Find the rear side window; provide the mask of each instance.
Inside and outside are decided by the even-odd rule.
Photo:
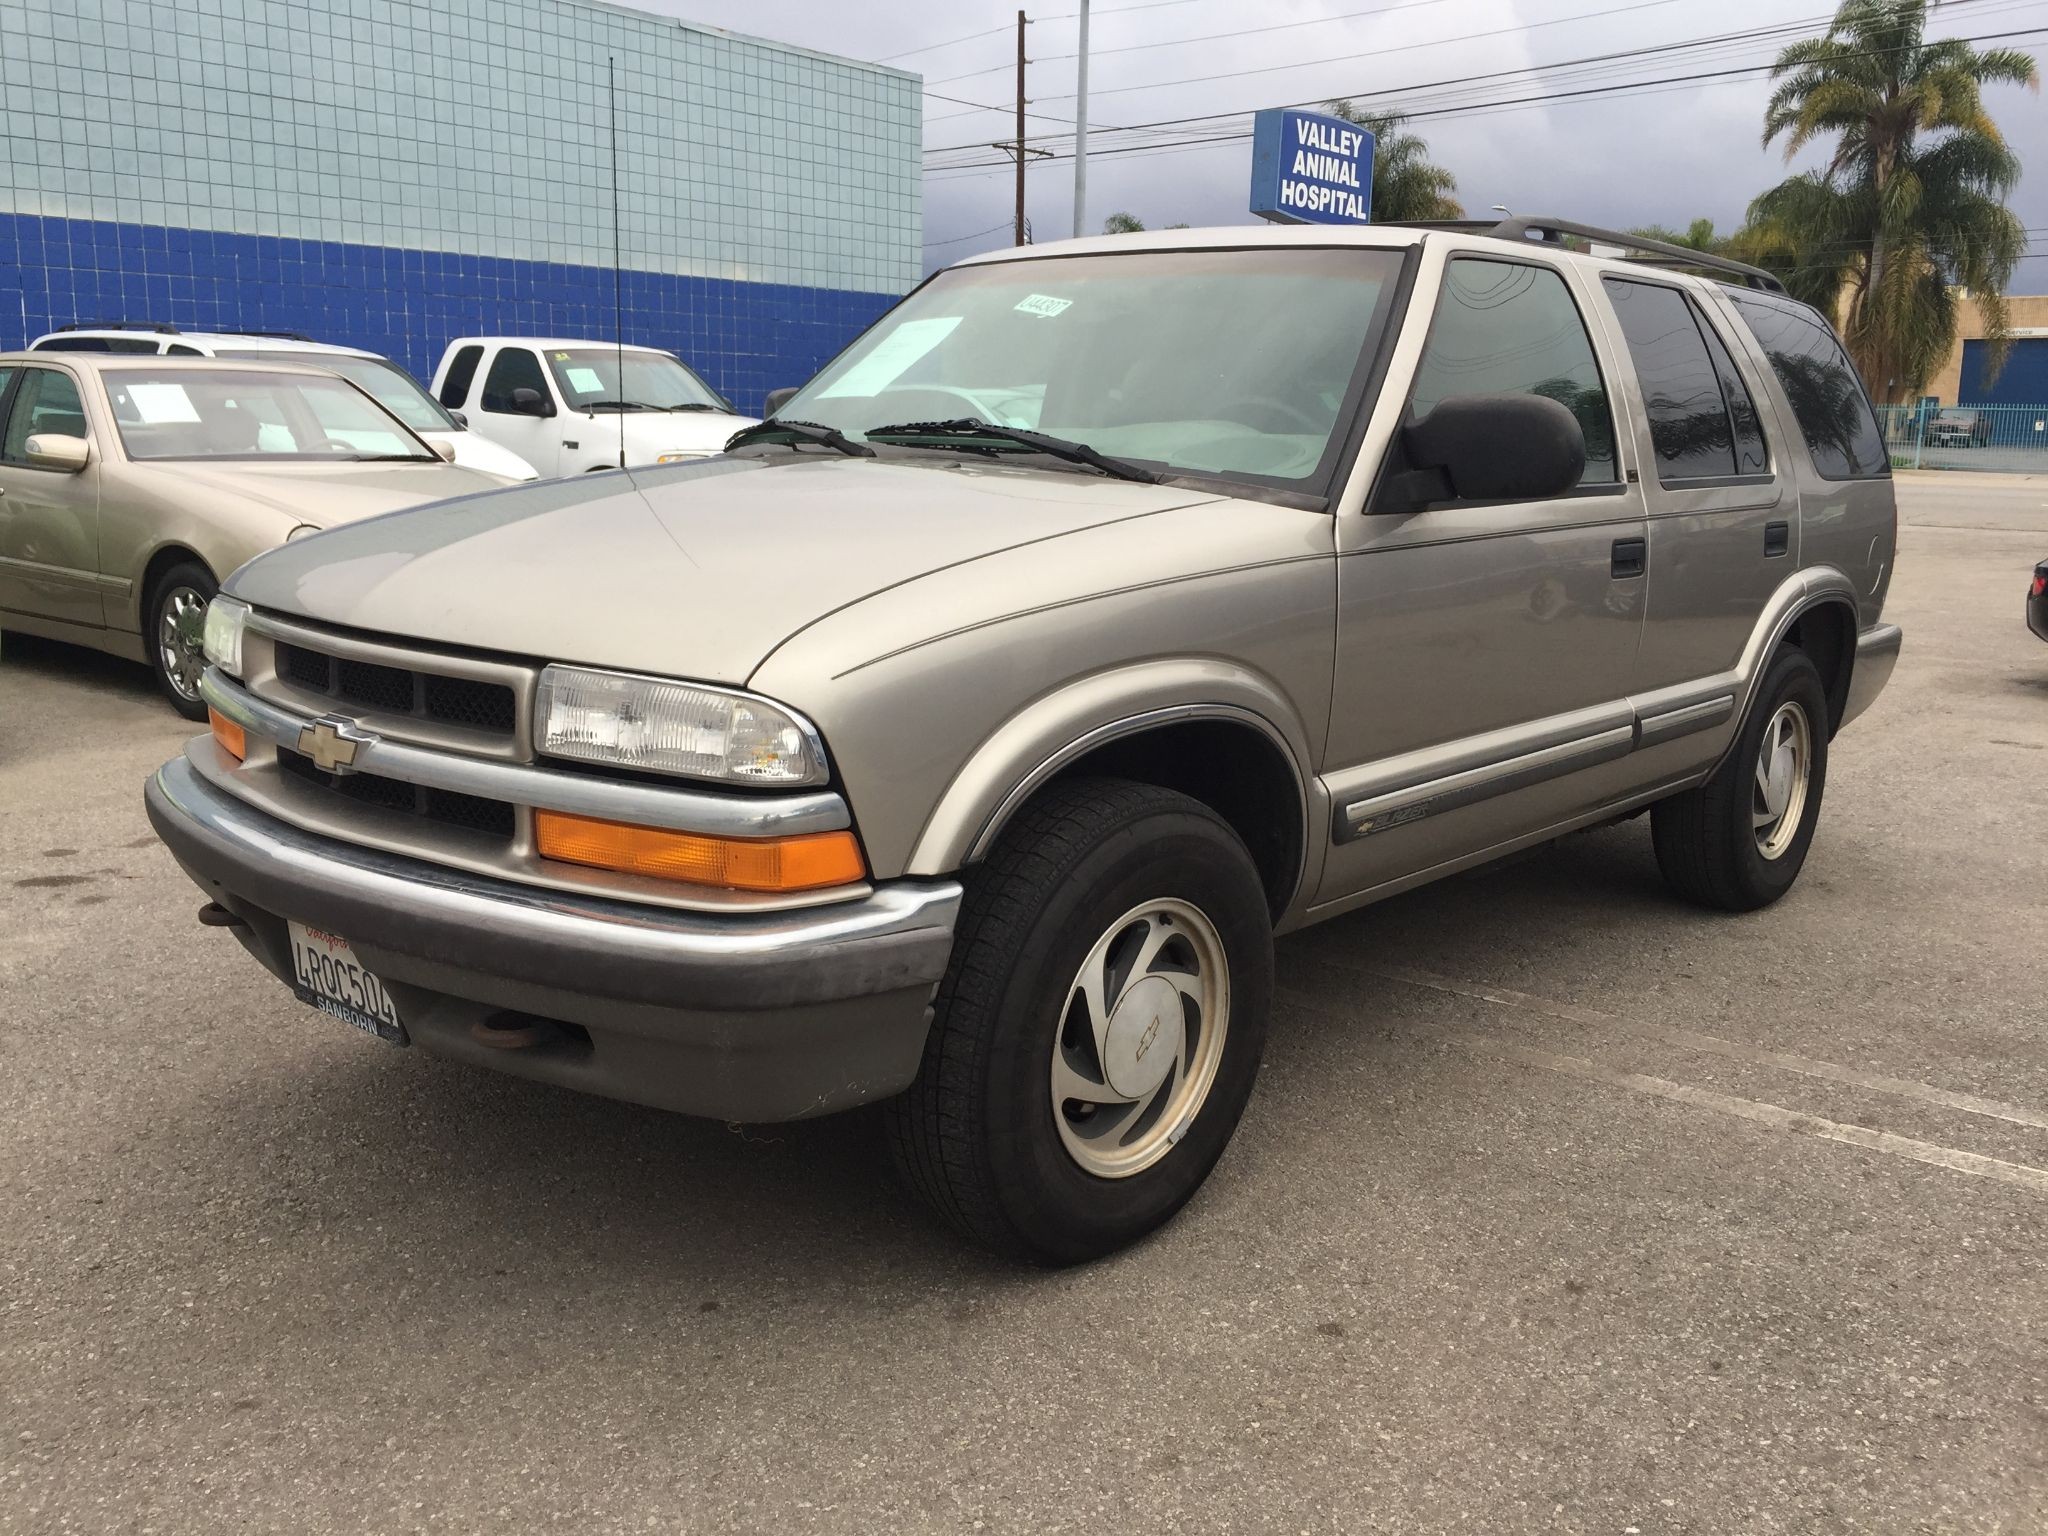
[[[1602,283],[1623,329],[1643,394],[1660,483],[1765,474],[1768,467],[1753,403],[1720,342],[1685,292],[1667,285],[1608,277]]]
[[[549,391],[538,357],[528,349],[516,347],[501,348],[493,360],[483,387],[481,406],[484,411],[509,413],[513,411],[511,396],[516,389],[529,388],[546,397]]]
[[[1480,394],[1531,393],[1557,400],[1577,416],[1586,442],[1586,466],[1581,485],[1610,484],[1617,481],[1611,411],[1586,326],[1561,275],[1549,266],[1459,257],[1447,265],[1443,289],[1411,395],[1411,419],[1420,419],[1444,399]]]
[[[199,348],[182,344],[172,343],[165,350],[168,355],[195,356],[201,356],[205,355]]]
[[[483,350],[481,346],[472,345],[461,348],[452,360],[439,392],[439,399],[444,407],[459,408],[466,402]]]
[[[1765,353],[1784,388],[1818,473],[1825,479],[1842,479],[1889,475],[1889,460],[1864,388],[1831,328],[1817,312],[1791,301],[1749,292],[1733,292],[1729,296]]]

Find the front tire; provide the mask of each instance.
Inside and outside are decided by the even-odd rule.
[[[189,720],[205,720],[207,708],[199,695],[199,680],[204,670],[203,631],[206,608],[219,589],[210,571],[196,562],[181,562],[161,575],[146,597],[143,621],[143,642],[159,687],[175,708]]]
[[[1271,922],[1258,870],[1233,830],[1199,801],[1155,786],[1097,778],[1051,788],[1020,813],[971,878],[918,1079],[887,1110],[892,1149],[901,1172],[924,1200],[968,1237],[1001,1254],[1040,1264],[1068,1264],[1103,1256],[1149,1233],[1181,1209],[1220,1158],[1249,1099],[1262,1053],[1272,978]]]
[[[1727,759],[1706,783],[1656,804],[1652,812],[1653,841],[1660,870],[1673,890],[1700,905],[1738,912],[1759,909],[1780,899],[1797,879],[1816,829],[1826,778],[1830,716],[1825,688],[1814,662],[1800,649],[1786,645],[1771,659],[1749,715]]]

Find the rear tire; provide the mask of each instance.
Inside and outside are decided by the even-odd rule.
[[[205,567],[195,562],[181,562],[163,573],[147,595],[143,614],[142,641],[158,686],[172,704],[187,719],[198,721],[206,719],[206,707],[198,692],[198,679],[204,669],[203,634],[205,608],[218,591],[218,583]]]
[[[1816,829],[1825,784],[1830,716],[1826,692],[1817,668],[1805,651],[1786,645],[1771,659],[1751,710],[1726,760],[1706,783],[1655,804],[1651,815],[1657,862],[1667,883],[1682,896],[1704,906],[1739,912],[1759,909],[1781,898],[1796,881]]]
[[[1194,1193],[1223,1153],[1249,1099],[1262,1052],[1272,977],[1272,929],[1258,869],[1233,830],[1199,801],[1152,785],[1097,778],[1054,786],[1022,811],[969,879],[955,944],[917,1081],[886,1109],[893,1155],[911,1188],[963,1234],[1002,1255],[1051,1266],[1110,1254],[1168,1221]]]

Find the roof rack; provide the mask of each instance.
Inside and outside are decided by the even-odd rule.
[[[71,332],[101,330],[143,331],[164,334],[180,334],[178,327],[172,324],[118,320],[70,322],[55,328],[57,332]]]
[[[1404,227],[1444,230],[1561,246],[1569,236],[1623,248],[1646,265],[1695,268],[1740,279],[1744,286],[1771,292],[1785,292],[1782,280],[1762,268],[1726,257],[1635,234],[1543,216],[1513,216],[1500,220],[1397,221]]]
[[[300,332],[289,330],[275,330],[222,327],[211,334],[262,338],[308,342],[313,342],[314,338]]]

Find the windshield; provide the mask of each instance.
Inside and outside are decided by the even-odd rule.
[[[586,412],[624,407],[667,411],[705,409],[730,412],[733,407],[679,359],[668,353],[596,347],[546,350],[545,355],[565,401],[572,409]],[[622,389],[620,367],[622,354],[624,373]]]
[[[171,365],[160,370],[140,368],[106,372],[103,376],[125,451],[134,460],[238,460],[343,462],[369,458],[437,462],[439,458],[401,423],[359,389],[339,378],[314,374]]]
[[[405,371],[383,357],[321,352],[297,352],[274,349],[216,349],[217,357],[309,365],[328,369],[356,383],[408,426],[419,432],[444,432],[462,429],[452,416]]]
[[[1298,484],[1324,474],[1345,401],[1385,320],[1401,258],[1397,251],[1350,248],[1265,248],[1078,256],[963,267],[942,273],[907,298],[776,414],[837,428],[852,438],[893,423],[974,418],[1082,442],[1106,456],[1179,470]]]

